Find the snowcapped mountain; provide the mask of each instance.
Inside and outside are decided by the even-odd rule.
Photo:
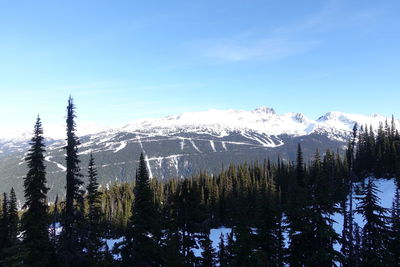
[[[377,129],[380,123],[384,123],[386,118],[379,115],[366,116],[339,112],[329,112],[315,120],[308,118],[300,113],[277,114],[272,108],[261,107],[250,111],[240,110],[219,110],[213,109],[201,112],[189,112],[153,119],[140,119],[117,127],[107,127],[77,122],[81,145],[79,149],[82,162],[81,166],[84,174],[89,152],[94,154],[102,183],[108,183],[118,180],[129,180],[133,179],[139,153],[144,151],[151,176],[166,180],[171,177],[187,177],[201,170],[215,172],[232,163],[240,163],[270,158],[274,160],[279,156],[284,160],[294,160],[297,144],[301,143],[306,157],[311,156],[317,148],[321,151],[328,149],[343,151],[354,124],[367,125]],[[14,138],[0,136],[0,191],[14,187],[21,188],[21,178],[27,173],[23,158],[28,146],[29,132],[14,132]],[[64,125],[44,125],[44,130],[48,143],[46,159],[49,185],[52,189],[50,194],[62,193],[64,186],[65,158],[63,148],[65,144],[64,137]],[[400,121],[396,121],[396,125],[400,127]]]
[[[157,135],[164,135],[173,134],[179,132],[212,134],[218,137],[223,137],[228,135],[232,132],[254,132],[266,135],[275,136],[286,134],[286,135],[299,136],[322,132],[329,133],[341,134],[345,136],[351,131],[355,123],[362,125],[372,125],[376,130],[380,123],[385,122],[386,118],[380,115],[367,116],[337,112],[330,112],[320,117],[316,120],[309,119],[304,115],[300,113],[294,113],[278,114],[271,108],[261,107],[250,111],[238,110],[223,110],[211,109],[207,111],[199,112],[188,112],[157,119],[147,119],[137,120],[120,127],[113,130],[113,132],[139,132]],[[395,122],[399,125],[399,120]]]

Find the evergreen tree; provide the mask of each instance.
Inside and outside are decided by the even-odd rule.
[[[50,238],[52,244],[54,248],[56,247],[57,243],[57,235],[56,233],[58,224],[60,223],[59,218],[59,210],[58,193],[55,199],[53,212],[52,217],[52,224]]]
[[[234,232],[232,229],[231,232],[226,234],[227,243],[226,247],[227,255],[227,266],[234,266],[234,260],[237,254],[236,255],[235,246]]]
[[[81,177],[79,165],[80,161],[78,155],[78,150],[79,140],[75,133],[76,131],[75,116],[75,106],[72,97],[68,98],[66,126],[67,131],[66,160],[66,199],[65,208],[63,216],[63,229],[61,235],[61,259],[65,266],[80,265],[83,261],[81,239],[78,226],[82,217],[81,213],[81,209],[79,206],[82,202],[82,197],[83,193],[80,187],[83,183]]]
[[[11,188],[10,195],[10,199],[8,207],[8,246],[3,251],[3,258],[2,263],[6,266],[22,266],[23,260],[25,256],[25,251],[21,251],[20,242],[18,238],[19,224],[19,219],[17,207],[17,201],[15,192],[13,187]]]
[[[225,245],[224,235],[221,233],[219,240],[220,239],[218,246],[218,262],[220,267],[225,267],[229,266],[228,261],[228,253],[226,248]]]
[[[348,210],[345,210],[344,215],[347,215],[343,222],[347,224],[343,226],[342,238],[342,246],[341,250],[344,257],[344,262],[345,266],[354,266],[354,233],[353,228],[354,224],[353,221],[354,217],[353,196],[353,184],[355,180],[354,163],[354,156],[356,149],[356,144],[358,128],[357,123],[353,126],[353,133],[348,145],[348,148],[346,152],[346,156],[348,167],[349,178],[346,182],[348,186],[349,193],[348,200],[349,198]],[[343,206],[343,208],[347,208],[346,202]]]
[[[307,194],[305,180],[305,171],[302,150],[300,144],[298,146],[295,173],[295,180],[290,189],[291,192],[290,197],[290,206],[287,213],[287,217],[286,221],[289,229],[289,237],[288,262],[291,266],[300,266],[306,262],[307,254],[311,248],[306,246],[311,244],[306,241],[308,237],[307,232],[311,229],[307,229],[310,225],[309,217],[305,208],[310,203],[307,203]]]
[[[378,205],[380,200],[377,194],[379,192],[376,186],[370,177],[361,197],[359,197],[360,202],[357,208],[357,213],[361,214],[366,222],[362,231],[362,246],[361,250],[362,266],[384,266],[387,259],[387,251],[388,229],[386,222],[387,220],[386,211],[387,210]]]
[[[17,205],[17,200],[14,188],[11,188],[10,195],[10,201],[8,213],[9,217],[8,221],[9,223],[9,240],[13,246],[15,244],[18,242],[18,237],[17,239],[18,233],[19,219]]]
[[[255,248],[254,239],[254,235],[250,227],[243,222],[239,222],[233,229],[235,240],[233,247],[232,263],[233,266],[250,266],[255,259],[254,254],[254,246]]]
[[[200,242],[202,251],[201,255],[202,257],[201,262],[201,266],[208,267],[212,267],[216,266],[216,253],[213,247],[212,246],[212,242],[209,237],[209,233],[203,233],[200,238]]]
[[[100,199],[102,194],[99,190],[99,185],[97,181],[97,170],[95,166],[94,159],[92,153],[91,153],[89,158],[88,173],[89,182],[87,186],[88,213],[87,218],[88,216],[88,229],[86,240],[86,244],[88,263],[90,265],[95,265],[103,260],[103,256],[101,252],[104,245],[104,243],[101,239],[101,217],[102,219],[101,203]]]
[[[181,236],[180,250],[184,258],[185,265],[195,264],[196,258],[192,249],[199,249],[196,240],[197,235],[202,229],[203,224],[206,218],[206,213],[202,202],[201,191],[198,187],[198,183],[190,179],[185,179],[177,189],[174,209],[176,218],[177,228]]]
[[[23,245],[26,252],[26,258],[24,259],[24,263],[32,266],[51,266],[50,255],[52,248],[49,240],[48,229],[49,220],[48,219],[47,193],[49,189],[46,186],[46,172],[44,162],[45,145],[44,142],[42,125],[39,117],[38,116],[34,129],[34,135],[30,143],[31,147],[25,160],[28,166],[28,172],[24,180],[24,194],[26,202],[25,201],[24,207],[26,211],[23,216],[22,223],[22,229],[24,234]]]
[[[390,236],[389,247],[390,257],[389,264],[393,266],[399,266],[400,264],[400,252],[399,254],[400,248],[400,180],[398,179],[397,178],[396,185],[395,195],[394,197],[392,207],[392,212],[390,222],[391,222],[390,227]]]
[[[9,205],[8,198],[6,193],[3,193],[2,208],[2,212],[0,220],[0,260],[4,260],[4,250],[10,246],[9,233],[9,212],[8,214],[9,209]]]
[[[121,250],[122,262],[123,266],[157,266],[159,264],[159,258],[160,254],[158,241],[157,239],[160,235],[157,223],[157,214],[153,200],[153,193],[149,181],[149,176],[145,160],[143,153],[140,154],[139,165],[136,177],[135,192],[135,199],[132,211],[132,216],[129,223],[126,235],[126,239]]]
[[[266,265],[275,266],[279,266],[283,265],[283,243],[281,219],[282,219],[279,194],[275,184],[271,177],[265,177],[259,193],[258,215],[257,213],[258,218],[256,226],[257,253],[257,265],[261,266]]]

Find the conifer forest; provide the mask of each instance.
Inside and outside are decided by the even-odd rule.
[[[101,186],[97,180],[96,158],[91,154],[89,164],[82,172],[78,151],[79,138],[76,134],[76,108],[70,97],[66,112],[65,178],[66,182],[65,194],[50,202],[47,196],[48,191],[45,162],[46,142],[44,138],[41,119],[37,116],[25,160],[29,169],[23,179],[24,201],[21,208],[17,208],[17,199],[14,189],[3,193],[0,199],[0,266],[167,266],[171,267],[190,266],[400,266],[400,135],[394,123],[383,122],[377,131],[368,125],[354,126],[353,134],[349,137],[346,153],[316,150],[313,158],[308,160],[303,157],[302,146],[298,145],[296,160],[292,162],[267,158],[261,162],[244,162],[238,165],[223,166],[219,173],[213,174],[201,171],[196,175],[182,179],[175,178],[167,180],[150,179],[144,155],[131,155],[140,161],[132,183],[117,182],[107,187]],[[377,178],[394,180],[395,192],[390,210],[381,206],[376,183]],[[227,229],[218,238],[218,246],[213,245],[210,235],[211,229]],[[360,226],[354,218],[361,215],[364,224]],[[341,232],[335,231],[334,224],[341,224]],[[339,217],[343,219],[339,222],[334,219]]]

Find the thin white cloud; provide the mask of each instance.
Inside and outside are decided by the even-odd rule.
[[[319,40],[301,40],[297,41],[280,38],[271,38],[269,39],[260,39],[232,41],[228,40],[220,40],[213,43],[210,43],[204,46],[203,55],[205,57],[211,59],[216,63],[233,62],[237,62],[253,60],[273,61],[285,58],[296,54],[305,52],[315,47],[319,44]]]
[[[316,48],[323,44],[327,34],[337,31],[348,30],[354,30],[355,32],[364,31],[366,26],[370,27],[371,23],[375,22],[380,13],[367,9],[357,10],[349,9],[345,1],[341,0],[329,0],[325,4],[319,11],[294,22],[284,25],[280,25],[267,31],[259,29],[258,30],[250,29],[244,32],[238,32],[236,35],[223,38],[199,40],[195,43],[196,49],[202,57],[209,64],[232,63],[236,62],[257,61],[275,61],[280,60],[307,52]]]

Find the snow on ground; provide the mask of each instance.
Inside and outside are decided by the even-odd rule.
[[[265,107],[261,107],[250,111],[229,109],[223,110],[211,109],[207,111],[197,112],[187,112],[176,115],[171,115],[163,118],[151,119],[142,119],[131,122],[122,127],[118,130],[128,132],[148,130],[157,132],[159,134],[166,134],[181,131],[211,134],[220,138],[229,134],[229,132],[255,132],[264,135],[278,135],[285,134],[298,136],[302,135],[306,135],[320,131],[325,132],[332,132],[334,138],[337,134],[350,133],[356,121],[360,125],[372,125],[376,131],[380,123],[385,121],[386,117],[376,114],[368,116],[338,112],[329,112],[315,120],[308,118],[300,113],[291,112],[284,114],[277,114],[273,109]],[[267,146],[274,145],[266,140],[259,139],[259,142]],[[396,120],[396,125],[400,125],[400,121]]]
[[[210,234],[210,239],[211,239],[213,243],[213,246],[216,250],[218,247],[218,246],[221,233],[222,234],[223,234],[225,238],[227,233],[228,234],[233,230],[230,228],[221,227],[216,229],[211,229]]]
[[[208,141],[210,142],[210,145],[214,153],[215,151],[216,153],[215,145],[213,140]]]
[[[121,237],[117,238],[112,238],[104,239],[102,240],[106,242],[108,246],[110,251],[112,252],[113,248],[114,248],[115,244],[122,242],[124,239],[124,237]],[[119,254],[113,254],[114,259],[118,260],[121,259],[121,255]]]
[[[222,145],[225,151],[227,151],[227,149],[226,144],[223,140]]]
[[[377,187],[379,191],[378,196],[380,199],[380,205],[385,208],[389,209],[391,208],[396,186],[395,185],[395,179],[394,178],[390,179],[375,179],[374,182]],[[332,218],[337,222],[332,226],[338,234],[342,234],[343,224],[343,215],[336,212]],[[360,214],[354,213],[354,221],[362,228],[365,224],[363,218]],[[353,199],[353,204],[354,210],[357,206],[360,201],[356,199],[358,196],[354,194],[353,196],[354,200]],[[336,250],[340,250],[340,244],[336,243],[334,246]]]
[[[223,234],[225,239],[226,239],[226,237],[226,235],[230,233],[232,230],[231,228],[221,227],[220,228],[212,229],[210,230],[210,234],[209,236],[212,242],[212,245],[215,250],[218,251],[218,247],[220,240],[220,235]],[[200,257],[202,252],[202,249],[200,248],[200,244],[198,240],[196,240],[197,243],[199,247],[198,249],[192,249],[193,253],[194,251],[195,256]],[[225,241],[226,244],[226,240]]]
[[[116,153],[126,147],[127,143],[126,141],[124,141],[120,142],[120,145],[115,149],[114,153]]]

